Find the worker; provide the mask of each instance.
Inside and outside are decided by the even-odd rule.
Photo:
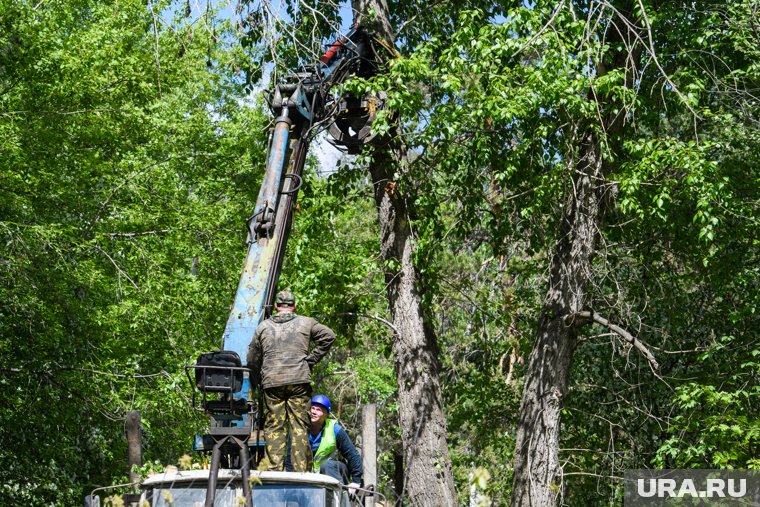
[[[276,296],[275,302],[276,314],[259,325],[249,346],[247,360],[253,382],[261,385],[264,397],[265,418],[264,427],[266,438],[265,456],[259,465],[259,470],[283,470],[287,442],[290,436],[294,472],[304,472],[312,470],[312,455],[309,444],[308,435],[310,425],[311,371],[316,363],[326,355],[335,339],[335,332],[314,319],[296,314],[296,299],[290,291],[281,291]],[[312,341],[316,344],[310,352],[309,347]]]
[[[362,460],[346,431],[334,418],[330,417],[331,405],[329,398],[321,393],[311,399],[309,442],[314,457],[313,470],[320,473],[333,477],[348,485],[349,494],[353,496],[362,483],[362,477],[363,471]],[[336,451],[348,464],[336,459]]]

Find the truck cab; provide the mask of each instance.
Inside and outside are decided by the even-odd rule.
[[[253,506],[282,507],[348,507],[352,505],[347,493],[336,479],[322,474],[266,471],[267,472],[251,471],[250,480]],[[209,477],[209,470],[192,470],[190,471],[171,471],[151,476],[140,485],[142,490],[139,505],[154,507],[204,507],[207,496]],[[243,479],[240,469],[219,469],[213,507],[239,507],[245,505]]]
[[[262,403],[249,402],[244,396],[243,380],[248,369],[242,366],[238,354],[233,351],[214,351],[202,354],[196,364],[186,366],[190,380],[194,387],[192,405],[196,407],[196,389],[201,392],[200,408],[210,419],[209,434],[196,436],[194,450],[211,455],[210,468],[206,470],[178,471],[174,469],[151,477],[141,483],[140,507],[147,505],[151,507],[250,507],[255,505],[281,507],[347,507],[364,504],[364,496],[374,496],[374,489],[353,488],[351,496],[338,479],[318,473],[260,471],[255,469],[264,454],[265,445],[263,428]]]

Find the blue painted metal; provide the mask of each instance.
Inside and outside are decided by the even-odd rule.
[[[277,270],[276,261],[279,235],[283,233],[282,218],[277,215],[280,187],[287,160],[290,125],[287,108],[283,108],[282,115],[277,118],[274,129],[270,154],[263,183],[258,196],[254,215],[249,228],[249,246],[232,309],[223,336],[223,349],[237,352],[245,366],[248,346],[258,325],[265,317],[267,305],[271,304],[276,283]],[[248,399],[250,383],[247,377],[243,383],[243,389],[233,397]]]
[[[368,35],[361,29],[355,26],[347,36],[335,42],[320,60],[319,68],[303,73],[290,75],[286,81],[275,86],[270,105],[279,115],[275,121],[265,174],[257,199],[253,216],[249,222],[248,249],[231,312],[224,331],[222,349],[236,352],[245,366],[247,362],[247,350],[258,326],[266,317],[273,302],[286,241],[290,226],[291,212],[296,193],[288,191],[288,195],[281,199],[283,179],[289,165],[293,175],[300,176],[308,145],[309,129],[324,111],[329,89],[353,72],[362,76],[368,72],[360,70],[369,62],[373,64],[366,68],[377,70],[375,66],[361,48],[367,48]],[[249,399],[250,380],[245,378],[241,392],[234,393],[234,397]],[[290,141],[291,127],[295,141]],[[235,420],[234,425],[243,422]]]
[[[289,101],[295,103],[298,112],[304,119],[308,121],[312,121],[314,117],[311,108],[311,104],[309,103],[307,94],[304,92],[303,87],[299,85],[296,89],[295,93],[291,97]]]

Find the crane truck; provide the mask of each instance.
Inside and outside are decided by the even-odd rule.
[[[140,484],[141,493],[127,497],[125,503],[154,507],[226,507],[251,506],[296,507],[344,507],[361,504],[361,496],[372,495],[371,486],[350,497],[339,481],[321,474],[278,471],[253,471],[264,453],[262,396],[249,398],[256,386],[251,386],[245,361],[248,346],[258,325],[271,314],[307,152],[316,132],[327,128],[333,144],[353,155],[376,140],[372,128],[377,112],[384,107],[384,96],[369,94],[362,96],[339,92],[339,85],[353,76],[367,78],[380,72],[383,64],[397,53],[392,48],[363,27],[355,25],[347,34],[330,45],[318,62],[286,75],[269,91],[269,105],[274,117],[267,156],[266,170],[253,212],[247,223],[247,253],[232,307],[223,335],[222,350],[201,354],[196,364],[186,367],[193,388],[193,405],[210,416],[209,434],[195,436],[193,450],[211,455],[210,469],[185,471],[173,470],[148,478]],[[96,505],[95,495],[89,495],[87,504]]]

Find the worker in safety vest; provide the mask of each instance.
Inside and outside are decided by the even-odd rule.
[[[311,399],[309,441],[313,455],[313,463],[314,471],[331,476],[348,485],[349,494],[355,494],[357,488],[361,488],[363,470],[361,457],[342,426],[338,424],[336,419],[329,417],[331,407],[330,400],[322,394],[318,394]],[[336,454],[339,454],[347,461],[348,465],[338,460]]]

